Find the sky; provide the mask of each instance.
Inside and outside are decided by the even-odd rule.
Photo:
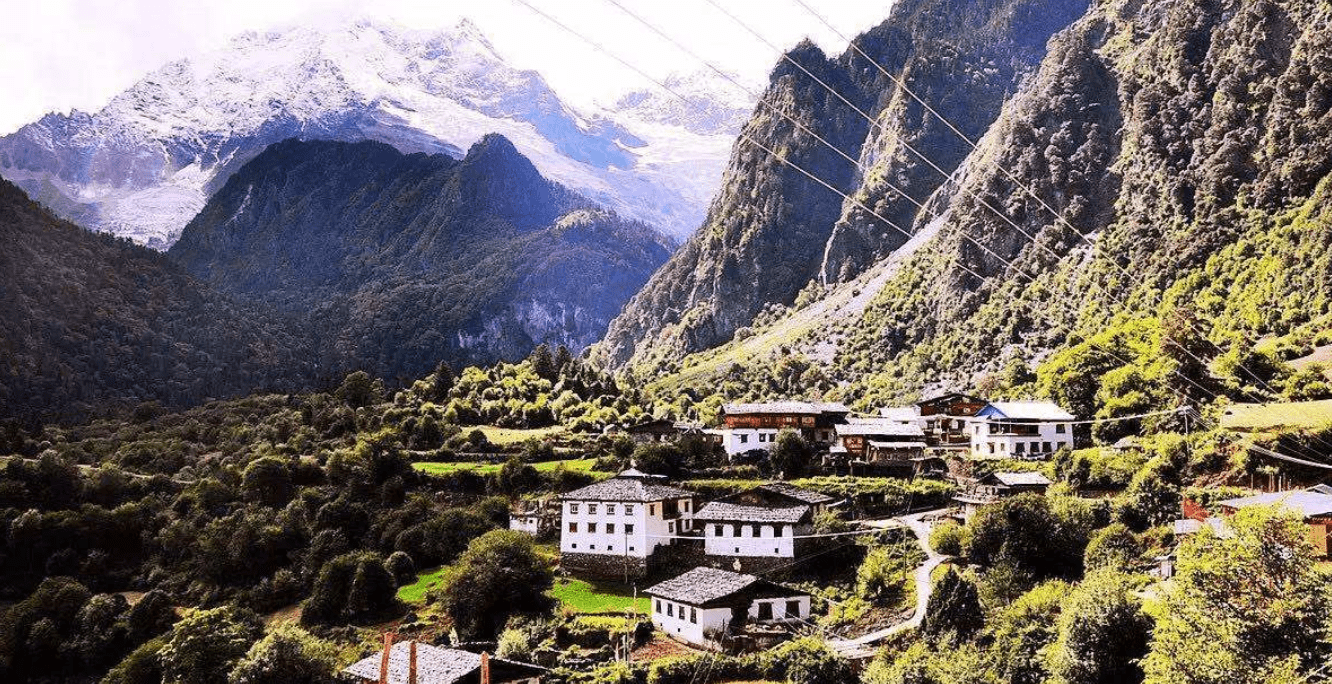
[[[7,3],[0,26],[0,72],[5,74],[5,97],[0,99],[0,134],[8,133],[48,112],[94,111],[145,75],[171,61],[224,47],[230,38],[245,31],[261,31],[302,24],[332,25],[365,17],[395,22],[411,28],[448,28],[469,17],[513,66],[538,70],[561,96],[577,106],[610,101],[619,93],[653,86],[646,80],[514,0],[45,0]],[[845,41],[792,0],[714,0],[758,33],[762,41],[704,0],[615,0],[708,62],[760,84],[780,55],[772,45],[788,48],[807,36],[832,53],[845,49]],[[607,0],[525,0],[543,12],[590,37],[656,77],[708,68],[703,63],[672,45]],[[891,0],[805,0],[843,35],[852,36],[887,18]]]

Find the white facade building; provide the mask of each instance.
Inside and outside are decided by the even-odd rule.
[[[564,567],[576,571],[583,570],[589,573],[611,575],[616,573],[616,560],[622,560],[627,572],[638,575],[645,571],[647,558],[659,547],[672,544],[672,537],[692,530],[695,495],[691,492],[664,484],[664,476],[651,475],[631,469],[605,481],[566,493],[561,498],[560,548]],[[600,556],[610,562],[600,566],[587,556]]]
[[[783,481],[758,486],[704,505],[694,517],[695,525],[703,533],[705,554],[711,556],[750,558],[758,557],[777,558],[794,558],[807,541],[799,538],[812,533],[814,517],[826,510],[835,500],[830,496],[796,487]]]
[[[1048,458],[1062,447],[1072,448],[1074,443],[1073,432],[1074,416],[1051,402],[992,402],[969,420],[972,457],[980,459],[994,458],[1039,459]]]
[[[724,428],[710,431],[710,433],[720,436],[722,446],[728,456],[732,456],[757,449],[770,450],[775,443],[779,430],[774,428]]]
[[[750,575],[705,567],[699,567],[647,589],[645,593],[651,598],[651,620],[657,629],[673,638],[706,648],[719,648],[726,637],[742,631],[749,625],[775,626],[796,623],[810,618],[811,603],[809,594]]]

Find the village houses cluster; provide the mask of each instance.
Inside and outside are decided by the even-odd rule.
[[[716,647],[744,642],[747,648],[763,648],[782,639],[787,627],[810,619],[811,595],[762,578],[834,543],[835,535],[815,534],[816,519],[843,504],[832,497],[777,481],[705,502],[695,493],[668,483],[667,478],[630,468],[609,479],[564,494],[559,501],[557,515],[533,511],[513,514],[510,527],[535,534],[557,528],[562,568],[577,576],[631,581],[653,575],[680,573],[647,589],[654,626],[666,634],[695,646]],[[964,394],[948,394],[905,407],[884,408],[875,416],[856,416],[843,404],[793,401],[725,404],[717,428],[657,419],[623,429],[637,443],[670,442],[689,437],[707,440],[736,460],[774,448],[782,430],[793,430],[813,447],[825,472],[910,477],[946,477],[948,457],[980,459],[1046,459],[1060,448],[1072,448],[1075,416],[1049,402],[991,402]],[[968,517],[979,506],[1025,491],[1043,491],[1050,481],[1033,473],[998,473],[968,486],[957,498],[959,516]]]

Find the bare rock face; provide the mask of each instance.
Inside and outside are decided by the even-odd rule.
[[[841,282],[854,277],[907,240],[871,214],[761,148],[760,144],[909,231],[920,210],[888,185],[900,186],[914,201],[924,203],[970,151],[872,63],[853,50],[831,59],[809,42],[796,47],[775,67],[767,90],[735,146],[720,190],[703,225],[617,317],[593,356],[608,367],[666,362],[723,343],[770,304],[789,305],[810,282]],[[1086,11],[1087,1],[975,0],[959,3],[913,0],[897,4],[887,21],[856,38],[855,45],[889,73],[898,76],[961,125],[966,135],[978,137],[996,118],[1004,101],[1041,61],[1047,39]],[[936,171],[906,149],[910,143],[941,166]]]

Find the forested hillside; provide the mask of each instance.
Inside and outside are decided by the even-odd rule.
[[[970,0],[958,3],[933,0],[898,2],[887,20],[856,38],[854,48],[831,58],[807,40],[777,62],[768,88],[743,134],[735,147],[721,187],[702,226],[612,324],[595,357],[608,366],[658,364],[721,344],[767,309],[817,296],[823,283],[847,281],[902,244],[905,237],[825,188],[823,182],[849,194],[886,219],[908,227],[924,202],[967,155],[968,148],[874,65],[904,76],[911,87],[971,136],[979,136],[994,121],[1005,99],[1041,61],[1048,38],[1085,12],[1086,0]],[[927,153],[938,170],[908,150],[908,146]]]
[[[1102,2],[1052,41],[1036,75],[1009,103],[962,166],[958,180],[938,190],[912,225],[915,243],[846,284],[769,313],[720,348],[674,362],[645,358],[633,368],[644,377],[665,371],[661,386],[711,391],[723,377],[728,395],[827,392],[871,406],[938,388],[1001,388],[1016,394],[1045,393],[1082,413],[1122,413],[1175,403],[1181,393],[1205,399],[1220,391],[1242,399],[1278,393],[1300,398],[1326,391],[1319,368],[1297,370],[1284,364],[1332,341],[1326,331],[1332,282],[1327,204],[1332,91],[1329,9],[1324,3],[1247,1],[1202,3]],[[762,203],[747,200],[727,207],[729,213],[755,212]]]
[[[92,233],[52,215],[11,184],[0,179],[0,338],[0,417],[82,417],[90,413],[151,400],[169,404],[196,403],[208,397],[244,393],[260,389],[287,389],[313,381],[315,370],[310,359],[307,337],[258,307],[237,304],[203,286],[162,255],[122,239]]]
[[[444,155],[403,155],[386,144],[288,141],[273,146],[236,173],[186,229],[167,255],[197,276],[226,294],[279,307],[313,335],[321,366],[345,371],[363,368],[385,377],[408,377],[429,371],[441,358],[459,365],[522,357],[544,340],[580,350],[600,337],[610,319],[669,253],[659,237],[644,225],[621,219],[544,177],[501,136],[491,134],[475,145],[461,162]]]

